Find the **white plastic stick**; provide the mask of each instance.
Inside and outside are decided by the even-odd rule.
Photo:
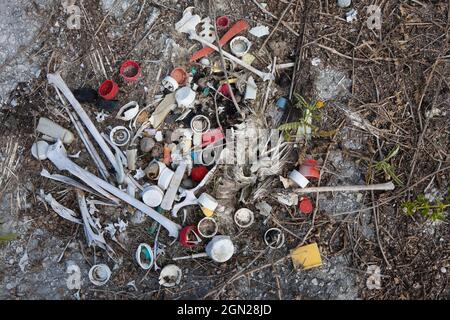
[[[49,179],[64,183],[71,186],[89,193],[93,193],[101,197],[105,197],[105,199],[109,199],[114,202],[115,205],[119,204],[120,200],[115,197],[108,193],[109,194],[102,194],[98,192],[98,191],[91,188],[89,188],[73,179],[62,175],[56,174],[51,174],[45,169],[44,168],[41,172],[41,176],[45,177]]]
[[[165,210],[169,210],[172,209],[175,198],[179,187],[182,181],[187,165],[183,162],[178,166],[167,191],[166,192],[160,207]]]
[[[75,110],[82,121],[94,138],[100,147],[111,164],[115,169],[117,165],[115,157],[102,137],[96,127],[80,104],[59,74],[47,74],[47,77],[49,84],[53,85],[60,90]]]
[[[181,226],[175,223],[146,205],[119,189],[94,175],[88,171],[80,167],[68,158],[62,142],[59,139],[56,143],[50,146],[47,152],[48,159],[60,170],[66,170],[80,179],[94,189],[102,193],[108,192],[146,214],[151,218],[160,223],[164,228],[168,230],[170,236],[177,238]]]
[[[66,109],[70,119],[74,125],[76,130],[85,146],[92,159],[93,159],[100,173],[106,181],[110,175],[106,167],[94,146],[93,145],[82,125],[79,122],[78,118],[73,113]]]
[[[227,52],[222,49],[222,54],[229,59],[250,71],[257,75],[265,81],[270,80],[274,80],[274,75],[270,73],[266,73],[259,70],[244,62],[240,59]],[[192,31],[189,33],[190,39],[198,41],[203,44],[213,49],[218,52],[219,52],[219,48],[216,46],[206,41],[200,37],[194,32],[196,31]]]
[[[328,192],[348,192],[371,191],[386,191],[395,190],[395,185],[391,182],[386,183],[370,185],[364,185],[342,186],[320,187],[314,187],[299,189],[295,189],[294,192],[301,194],[307,193]]]
[[[208,257],[208,254],[206,253],[197,253],[199,254],[194,254],[189,256],[177,257],[176,257],[171,260],[176,261],[181,260],[194,259],[199,258]]]

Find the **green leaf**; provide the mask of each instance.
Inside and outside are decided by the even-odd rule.
[[[444,213],[442,212],[437,211],[433,213],[431,217],[432,221],[444,221],[445,217]]]
[[[298,121],[299,122],[294,122],[288,123],[281,125],[280,125],[278,129],[282,131],[289,131],[300,128],[303,124],[302,122]]]
[[[395,157],[398,153],[400,149],[400,146],[397,145],[388,155],[384,160],[385,161],[391,160],[390,159]]]
[[[430,216],[430,209],[427,205],[426,207],[422,208],[420,212],[422,216],[426,217],[424,218],[429,218]]]
[[[415,204],[412,202],[409,201],[402,203],[402,205],[401,205],[405,214],[411,216],[415,213]]]

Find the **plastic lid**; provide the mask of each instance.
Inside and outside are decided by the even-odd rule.
[[[164,194],[162,190],[159,187],[155,186],[151,186],[143,190],[142,197],[142,199],[145,204],[151,207],[156,207],[160,205],[163,199]]]
[[[175,96],[177,102],[179,106],[189,106],[193,104],[195,102],[196,94],[190,87],[186,86],[181,88],[176,91]]]
[[[313,211],[313,206],[312,201],[307,197],[305,197],[300,200],[299,207],[300,211],[304,214],[311,214]]]
[[[215,236],[212,240],[206,247],[206,251],[209,257],[215,261],[221,263],[228,261],[232,257],[234,253],[234,245],[229,236]]]
[[[204,166],[197,166],[193,168],[191,172],[191,177],[193,181],[197,182],[201,182],[208,172],[208,169]]]

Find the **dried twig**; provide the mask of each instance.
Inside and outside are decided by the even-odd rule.
[[[267,37],[261,46],[259,50],[259,52],[262,52],[266,45],[273,35],[277,30],[280,24],[282,23],[285,16],[289,10],[295,0],[291,0],[283,12],[274,28],[271,32]]]
[[[264,13],[268,15],[274,19],[278,19],[279,18],[267,10],[256,0],[252,0],[253,3]],[[293,29],[289,26],[289,24],[283,21],[282,22],[281,22],[283,25],[285,27],[296,36],[299,36],[299,34]]]

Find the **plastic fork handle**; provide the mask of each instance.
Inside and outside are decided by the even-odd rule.
[[[248,23],[244,20],[240,20],[234,24],[225,34],[219,41],[220,46],[222,46],[226,44],[239,33],[249,28],[249,27]],[[213,52],[215,50],[209,47],[206,47],[202,49],[193,54],[193,55],[190,60],[190,62],[194,62],[208,55]]]

